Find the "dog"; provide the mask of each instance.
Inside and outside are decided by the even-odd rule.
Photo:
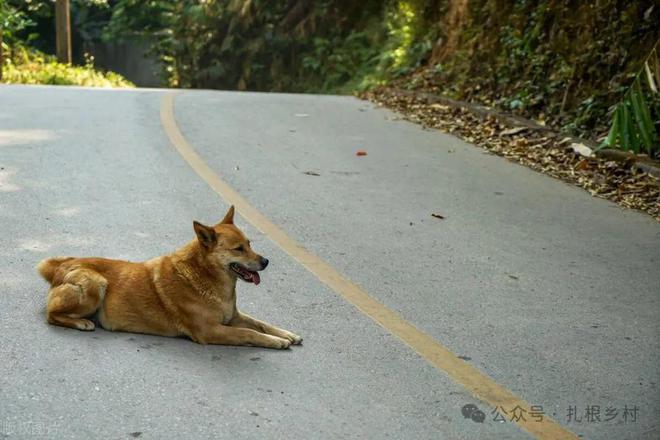
[[[182,336],[201,344],[215,344],[286,349],[292,344],[300,344],[303,340],[300,336],[251,317],[237,309],[236,300],[237,279],[257,285],[261,282],[259,272],[267,268],[268,260],[252,250],[248,239],[234,224],[234,206],[231,206],[221,222],[212,227],[193,221],[196,238],[171,254],[138,263],[100,258],[85,258],[63,257],[45,259],[38,264],[37,270],[51,286],[47,298],[46,316],[48,323],[85,331],[93,331],[96,325],[88,318],[95,317],[100,326],[106,330],[131,332],[173,337]]]

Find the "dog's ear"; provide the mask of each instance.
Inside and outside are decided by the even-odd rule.
[[[234,206],[232,205],[227,212],[220,224],[233,224],[234,210],[235,212]]]
[[[193,224],[195,232],[200,243],[203,246],[208,249],[212,248],[217,242],[217,234],[213,228],[202,224],[194,220]]]

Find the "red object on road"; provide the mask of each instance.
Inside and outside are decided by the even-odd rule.
[[[363,150],[359,150],[356,152],[356,156],[366,156],[367,154],[367,152]]]

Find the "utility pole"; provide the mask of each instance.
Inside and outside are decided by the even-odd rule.
[[[72,60],[71,43],[70,9],[70,4],[69,0],[56,0],[56,48],[57,58],[60,63],[70,64]]]

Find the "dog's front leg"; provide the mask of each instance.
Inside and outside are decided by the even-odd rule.
[[[196,342],[203,344],[234,345],[235,346],[253,346],[269,348],[282,349],[288,348],[291,343],[289,339],[266,334],[247,328],[241,328],[217,324],[200,331],[191,332],[190,337]]]
[[[233,318],[229,323],[230,326],[241,328],[252,329],[264,334],[270,335],[289,340],[291,343],[296,345],[301,343],[303,338],[289,331],[277,327],[262,321],[256,319],[246,314],[237,311]]]

